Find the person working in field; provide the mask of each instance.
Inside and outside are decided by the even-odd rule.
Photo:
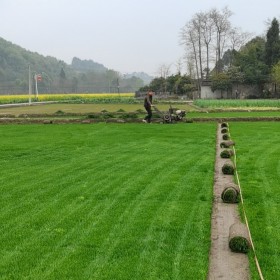
[[[152,115],[152,109],[153,103],[152,105],[153,99],[152,101],[153,97],[153,92],[150,90],[149,90],[144,100],[144,108],[145,108],[147,112],[147,116],[143,119],[143,122],[148,123],[152,122],[151,121]]]

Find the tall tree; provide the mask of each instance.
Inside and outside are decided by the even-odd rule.
[[[229,20],[229,19],[233,13],[226,7],[221,11],[221,12],[216,9],[212,9],[210,13],[212,19],[214,23],[216,34],[216,62],[219,62],[222,57],[228,34],[231,29],[231,24]],[[216,71],[219,72],[221,71],[220,67],[216,67]]]
[[[210,44],[212,39],[213,33],[214,23],[212,20],[209,12],[208,12],[204,14],[201,20],[202,24],[202,34],[204,43],[206,50],[206,79],[210,78],[209,77],[210,69]]]
[[[201,85],[201,79],[199,65],[199,61],[198,40],[198,34],[197,34],[192,21],[186,24],[182,29],[181,34],[181,41],[184,46],[185,46],[186,50],[188,59],[191,58],[191,59],[194,63],[196,71],[197,85],[200,93]]]
[[[268,30],[266,37],[267,38],[265,46],[265,61],[266,63],[269,67],[270,68],[277,63],[280,59],[280,48],[279,29],[279,23],[275,17],[271,22],[271,26]]]
[[[265,48],[265,42],[264,38],[259,37],[255,37],[245,45],[245,46],[241,48],[240,52],[236,53],[235,52],[234,63],[235,66],[239,67],[240,71],[244,73],[244,79],[245,83],[250,84],[257,84],[259,87],[259,91],[262,92],[264,83],[268,81],[268,75],[267,77],[268,70],[264,60]]]

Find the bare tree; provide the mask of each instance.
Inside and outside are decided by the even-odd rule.
[[[208,13],[204,13],[202,19],[201,18],[202,30],[202,34],[206,51],[206,79],[210,78],[209,77],[210,67],[209,58],[210,48],[210,44],[212,39],[213,33],[214,23],[211,18],[209,11]]]
[[[229,36],[230,46],[231,50],[236,50],[238,51],[241,47],[245,45],[245,44],[253,35],[252,33],[244,32],[239,28],[232,28],[229,32]]]
[[[188,76],[189,75],[191,79],[195,79],[196,78],[195,69],[195,61],[193,56],[189,54],[185,57],[186,70]]]
[[[160,77],[161,77],[164,82],[162,86],[163,90],[164,88],[164,93],[168,92],[167,91],[167,87],[166,78],[169,76],[170,72],[171,64],[167,65],[166,64],[162,64],[159,68],[158,72]]]
[[[176,66],[177,74],[181,75],[183,66],[183,59],[181,58],[179,58],[176,63]]]
[[[195,64],[196,73],[196,77],[197,77],[199,92],[201,87],[200,78],[199,60],[198,41],[199,39],[195,29],[193,25],[193,22],[189,22],[182,28],[181,35],[181,41],[185,46],[187,54],[188,53],[192,56]]]
[[[210,16],[213,22],[215,27],[216,37],[216,64],[221,60],[228,34],[231,29],[231,24],[229,20],[229,19],[233,13],[226,7],[221,12],[216,9],[212,9],[210,12]],[[219,67],[216,67],[216,71],[221,72],[220,71]]]
[[[202,23],[204,15],[203,13],[196,13],[191,22],[192,27],[196,35],[196,41],[198,53],[198,58],[200,75],[199,76],[201,80],[203,78],[203,74],[202,57]]]

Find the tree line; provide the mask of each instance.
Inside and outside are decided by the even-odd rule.
[[[233,14],[227,7],[221,10],[213,9],[208,11],[196,13],[182,28],[180,32],[180,42],[185,50],[184,62],[187,68],[186,75],[181,73],[182,61],[177,62],[177,75],[167,75],[168,71],[160,71],[160,77],[151,82],[151,84],[141,89],[142,90],[149,88],[159,92],[165,91],[170,93],[185,94],[194,89],[200,92],[201,86],[205,81],[209,81],[213,91],[218,90],[229,91],[241,84],[252,85],[257,85],[259,93],[265,97],[271,97],[277,93],[277,87],[280,83],[280,51],[279,28],[279,21],[275,18],[268,24],[268,28],[265,35],[253,37],[250,33],[244,32],[239,28],[231,26],[230,18]]]

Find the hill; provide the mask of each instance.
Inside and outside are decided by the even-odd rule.
[[[75,70],[79,72],[84,72],[91,71],[105,73],[108,69],[102,64],[95,62],[92,60],[82,60],[76,57],[74,57],[71,64],[71,67]]]
[[[44,56],[37,53],[29,51],[0,37],[0,94],[15,93],[24,93],[28,92],[28,68],[30,65],[32,75],[40,73],[43,78],[39,85],[40,92],[61,92],[65,93],[76,92],[118,92],[119,90],[123,92],[134,92],[145,84],[142,79],[136,76],[124,76],[118,72],[107,68],[103,65],[92,60],[84,60],[74,57],[70,65],[59,59],[49,56]]]

